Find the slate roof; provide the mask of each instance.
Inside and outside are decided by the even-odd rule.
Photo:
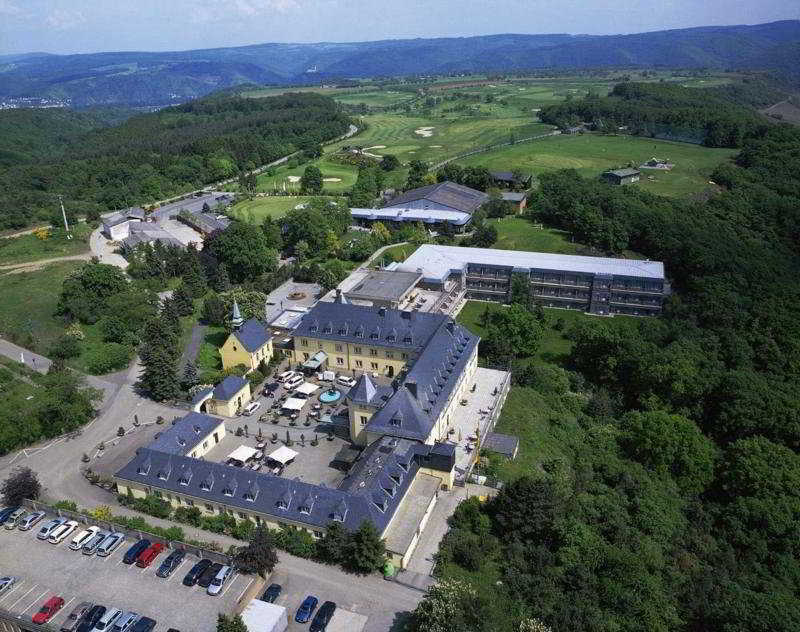
[[[255,318],[251,318],[243,323],[240,328],[232,333],[248,352],[254,352],[263,346],[272,337],[265,325]]]
[[[448,181],[438,183],[410,190],[391,200],[386,207],[402,207],[419,200],[426,200],[432,204],[431,208],[441,207],[445,209],[453,209],[471,214],[479,207],[488,200],[488,195],[480,191]]]
[[[102,223],[106,227],[112,227],[126,222],[131,219],[121,213],[115,213],[103,219]]]
[[[357,219],[373,221],[380,220],[400,222],[449,223],[456,226],[462,226],[468,223],[472,217],[470,213],[457,210],[433,208],[422,209],[393,206],[379,209],[351,208],[351,216]]]
[[[329,302],[319,302],[305,315],[294,331],[294,337],[306,337],[393,348],[403,350],[415,351],[423,348],[436,330],[448,318],[441,314],[410,312],[367,306]]]
[[[503,200],[513,202],[520,202],[526,199],[526,194],[522,192],[502,192],[501,195]]]
[[[618,177],[626,177],[636,175],[640,175],[640,171],[636,169],[632,168],[623,168],[625,169],[611,170],[604,173],[612,174]]]
[[[218,400],[227,401],[231,399],[247,384],[247,380],[241,376],[232,375],[227,377],[221,382],[214,387],[213,394],[213,399]]]
[[[519,438],[515,436],[499,433],[489,432],[481,448],[502,454],[511,459],[516,456],[519,444]]]
[[[490,174],[492,178],[497,181],[512,183],[517,182],[512,171],[491,171]],[[526,183],[531,180],[531,174],[522,174],[522,177],[518,180],[522,183]]]
[[[163,453],[178,455],[185,455],[191,452],[205,437],[222,423],[221,419],[197,412],[190,412],[170,427],[161,432],[158,438],[153,441],[148,447]]]

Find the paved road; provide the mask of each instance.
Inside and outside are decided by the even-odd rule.
[[[208,327],[199,323],[195,323],[192,329],[191,336],[186,348],[184,350],[178,366],[179,371],[182,371],[188,361],[194,362],[200,347],[202,344]]]
[[[116,266],[124,270],[129,266],[128,261],[123,257],[115,252],[115,247],[111,246],[111,242],[101,232],[102,228],[100,226],[92,232],[90,239],[90,244],[91,254],[99,259],[101,263],[112,265]]]

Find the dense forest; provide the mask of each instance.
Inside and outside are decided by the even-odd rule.
[[[590,94],[581,99],[571,100],[543,108],[540,115],[542,121],[563,127],[589,121],[600,129],[615,131],[621,126],[626,126],[629,132],[634,134],[701,143],[713,147],[740,147],[745,140],[763,134],[767,122],[748,106],[762,107],[785,99],[785,93],[771,83],[760,79],[748,79],[741,83],[713,88],[687,88],[667,83],[622,83],[617,85],[607,97]]]
[[[797,318],[800,289],[800,129],[775,125],[747,139],[734,164],[721,166],[713,177],[727,189],[705,202],[668,200],[641,191],[583,179],[572,170],[541,175],[541,188],[532,205],[536,219],[570,231],[598,248],[627,249],[664,261],[675,291],[662,318],[613,323],[597,318],[578,325],[568,334],[574,343],[566,370],[552,366],[535,372],[531,406],[540,398],[551,408],[550,433],[569,457],[542,462],[542,470],[512,482],[490,503],[464,502],[453,518],[439,557],[439,573],[452,579],[427,598],[412,619],[415,631],[509,631],[542,629],[595,631],[786,632],[800,630],[800,324]],[[488,569],[497,569],[503,582],[489,596],[452,577],[478,577]]]
[[[49,219],[56,207],[56,195],[62,194],[69,214],[95,213],[137,204],[144,204],[235,175],[240,170],[253,168],[299,149],[316,146],[347,131],[349,120],[334,101],[321,95],[306,93],[259,99],[231,97],[213,97],[130,118],[121,125],[98,128],[92,115],[45,110],[33,113],[11,110],[0,113],[0,130],[13,126],[14,134],[0,140],[0,152],[24,159],[0,170],[0,229],[24,227],[35,220]]]

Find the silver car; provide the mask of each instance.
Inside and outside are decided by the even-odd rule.
[[[5,576],[0,578],[0,596],[11,590],[17,580],[17,578],[13,576]]]
[[[6,520],[4,524],[5,529],[9,530],[13,530],[17,525],[21,517],[25,514],[26,510],[23,508],[19,508],[12,513]]]
[[[207,589],[207,594],[211,595],[215,595],[219,594],[232,573],[232,568],[226,565],[221,568],[210,584]]]
[[[118,531],[107,536],[98,547],[96,551],[98,556],[104,557],[109,555],[125,541],[125,534]]]
[[[59,632],[73,632],[78,626],[83,618],[93,606],[93,604],[89,602],[80,602],[71,612],[62,625]]]
[[[29,530],[41,520],[45,517],[46,513],[43,511],[35,511],[25,516],[19,523],[18,529],[24,531]]]
[[[109,532],[100,530],[90,540],[83,545],[82,550],[82,554],[87,555],[93,555],[97,550],[100,545],[110,534]]]
[[[65,524],[68,520],[65,518],[56,518],[49,521],[42,526],[39,530],[37,534],[37,538],[41,540],[47,540],[54,531],[61,526]]]
[[[117,618],[111,629],[111,632],[129,632],[129,631],[140,617],[138,613],[133,612],[125,612]]]

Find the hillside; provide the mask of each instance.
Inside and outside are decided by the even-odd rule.
[[[13,128],[16,122],[24,121],[27,130],[38,125],[39,130],[26,147],[18,134],[7,137],[0,133],[0,155],[18,154],[36,157],[36,161],[16,163],[0,171],[0,228],[23,227],[35,220],[49,219],[56,194],[62,194],[68,214],[83,214],[150,202],[235,175],[240,169],[253,168],[304,147],[315,145],[345,133],[350,121],[331,98],[309,93],[259,99],[211,97],[156,112],[132,117],[120,125],[100,128],[92,127],[93,118],[61,110],[0,110],[0,131]]]
[[[689,68],[756,68],[796,74],[796,64],[790,62],[800,40],[800,21],[792,20],[751,26],[705,27],[625,35],[599,36],[556,34],[508,34],[472,37],[376,41],[372,42],[293,44],[269,43],[250,46],[173,52],[113,52],[78,55],[16,55],[0,59],[0,97],[30,96],[69,99],[77,106],[117,103],[134,104],[165,104],[179,102],[224,88],[246,83],[269,84],[315,83],[332,79],[496,71],[511,71],[540,68],[580,68],[606,66],[682,67]]]

